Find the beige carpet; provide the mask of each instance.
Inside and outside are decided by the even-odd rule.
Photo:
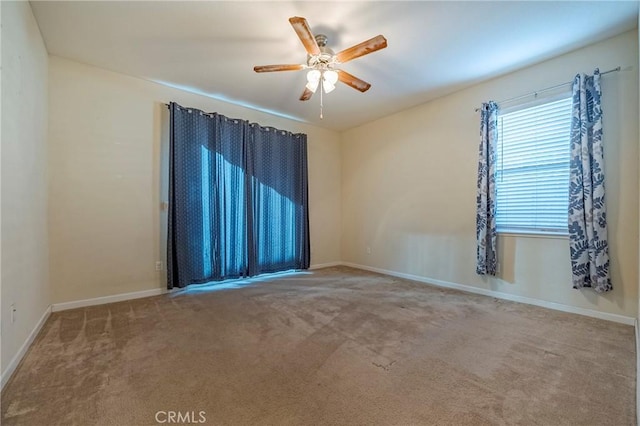
[[[206,425],[507,425],[633,425],[635,421],[635,359],[633,327],[460,292],[439,289],[422,284],[346,268],[331,268],[311,273],[277,278],[232,289],[173,294],[52,314],[14,376],[2,393],[2,425],[155,425],[172,417]]]

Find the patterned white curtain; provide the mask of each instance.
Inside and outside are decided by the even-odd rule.
[[[602,120],[600,74],[597,68],[593,76],[577,75],[573,83],[573,115],[570,140],[571,152],[568,222],[570,242],[573,288],[591,287],[598,292],[612,291],[608,248],[605,196],[605,184],[602,136]]]
[[[496,166],[497,128],[497,118],[498,106],[494,101],[482,104],[481,113],[479,156],[477,183],[477,207],[476,226],[477,250],[476,273],[482,275],[497,275],[496,223],[495,219],[496,207],[496,188],[495,184]]]

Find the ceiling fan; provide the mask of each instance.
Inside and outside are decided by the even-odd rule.
[[[255,66],[254,71],[258,73],[280,71],[294,71],[308,69],[306,86],[300,98],[301,101],[309,100],[320,84],[326,94],[335,89],[335,84],[339,81],[361,92],[367,91],[372,85],[338,68],[338,66],[349,61],[387,47],[387,41],[381,34],[337,53],[326,46],[327,38],[324,34],[313,35],[305,18],[301,17],[291,17],[289,21],[307,51],[307,64],[288,64]]]

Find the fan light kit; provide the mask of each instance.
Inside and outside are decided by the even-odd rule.
[[[299,100],[304,101],[309,100],[314,93],[321,87],[320,96],[320,118],[323,118],[322,109],[323,105],[322,98],[323,93],[329,93],[334,90],[337,82],[339,81],[361,92],[367,91],[372,85],[338,68],[339,65],[365,55],[387,47],[387,41],[381,34],[359,44],[355,45],[336,54],[326,46],[327,38],[324,34],[319,34],[314,37],[305,18],[299,17],[291,17],[289,21],[307,51],[307,64],[290,64],[255,66],[254,71],[259,73],[263,72],[309,70],[307,74],[307,83]]]

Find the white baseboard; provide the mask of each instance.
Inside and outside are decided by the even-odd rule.
[[[313,270],[331,267],[339,266],[343,265],[343,263],[339,261],[334,261],[336,262],[331,262],[319,264],[314,264],[309,267],[309,270]]]
[[[640,426],[640,365],[640,330],[638,327],[638,320],[637,317],[635,321],[636,337],[636,425]]]
[[[0,390],[4,388],[4,387],[11,377],[33,342],[52,312],[51,307],[49,305],[25,341],[2,374],[0,380]]]
[[[589,309],[571,306],[547,301],[490,290],[462,284],[455,283],[409,274],[346,262],[342,262],[342,265],[383,274],[425,283],[441,287],[449,288],[498,298],[542,307],[565,312],[573,313],[606,320],[629,325],[634,325],[636,318],[615,314],[607,313]]]
[[[177,288],[170,290],[159,288],[134,292],[124,293],[113,295],[81,300],[51,304],[51,308],[52,312],[56,312],[66,310],[91,306],[117,302],[154,296],[181,290]],[[338,266],[343,263],[339,262],[333,262],[311,265],[309,268],[310,270]]]
[[[123,301],[159,295],[169,292],[166,289],[158,288],[154,289],[119,294],[88,299],[66,302],[52,304],[51,307],[52,312],[56,312],[66,310],[78,308],[98,305]]]

